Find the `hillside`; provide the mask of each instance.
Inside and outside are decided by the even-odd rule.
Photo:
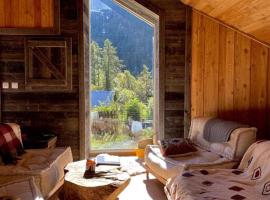
[[[127,68],[133,75],[137,75],[141,72],[143,68],[143,64],[146,64],[151,70],[153,66],[153,33],[154,31],[152,27],[138,18],[128,12],[115,3],[111,0],[91,0],[91,34],[92,40],[96,41],[102,47],[104,40],[108,38],[113,44],[117,49],[119,58],[124,61],[123,63]]]

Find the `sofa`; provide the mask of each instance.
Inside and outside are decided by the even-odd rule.
[[[40,191],[36,185],[33,178],[31,177],[27,177],[29,178],[24,178],[11,181],[1,185],[0,190],[0,199],[7,200],[44,200]]]
[[[243,200],[270,200],[270,167],[269,163],[270,155],[270,141],[258,141],[251,146],[245,154],[238,168],[236,169],[204,169],[188,170],[169,180],[165,188],[165,192],[169,200],[190,200],[213,199],[224,200],[228,199]]]
[[[0,188],[4,185],[8,183],[20,180],[26,178],[32,178],[34,183],[38,189],[41,193],[44,199],[47,199],[53,195],[62,185],[64,181],[64,169],[67,164],[73,161],[72,153],[70,147],[58,147],[60,148],[46,149],[33,149],[25,150],[25,153],[18,160],[16,164],[12,164],[6,165],[0,162]],[[16,124],[9,124],[13,131],[22,143],[20,126]]]
[[[198,150],[197,152],[191,155],[185,156],[181,156],[172,158],[163,156],[158,145],[148,145],[145,150],[145,166],[147,170],[147,177],[149,172],[150,172],[161,182],[165,184],[169,178],[174,177],[179,174],[188,169],[196,169],[204,167],[211,168],[232,168],[237,166],[243,155],[247,149],[252,143],[256,141],[256,135],[257,129],[253,127],[249,127],[239,128],[233,130],[228,141],[226,142],[208,142],[204,137],[203,132],[207,122],[214,118],[208,117],[201,117],[192,119],[191,124],[190,130],[188,138]]]

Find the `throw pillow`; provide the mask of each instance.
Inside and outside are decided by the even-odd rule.
[[[188,139],[180,138],[172,138],[170,139],[166,139],[158,141],[160,149],[161,152],[163,156],[171,157],[184,156],[189,155],[197,151],[197,150],[191,143]]]
[[[0,124],[0,156],[2,157],[2,161],[6,164],[11,164],[16,163],[17,160],[17,156],[19,156],[23,154],[24,152],[22,145],[19,139],[18,139],[11,126],[7,124]]]

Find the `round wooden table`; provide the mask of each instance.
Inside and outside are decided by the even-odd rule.
[[[65,180],[62,193],[64,199],[67,200],[115,200],[120,193],[126,188],[130,181],[130,176],[125,172],[120,172],[119,167],[111,166],[102,166],[96,167],[96,175],[91,178],[85,178],[85,166],[86,160],[74,162],[67,165],[66,170],[68,171],[65,175]]]

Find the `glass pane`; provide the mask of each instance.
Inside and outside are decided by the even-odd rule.
[[[114,149],[133,149],[137,147],[137,142],[142,139],[149,138],[153,136],[153,73],[154,58],[153,53],[154,28],[144,21],[138,18],[111,0],[91,0],[91,88],[90,92],[91,100],[91,142],[90,147],[95,150]]]

